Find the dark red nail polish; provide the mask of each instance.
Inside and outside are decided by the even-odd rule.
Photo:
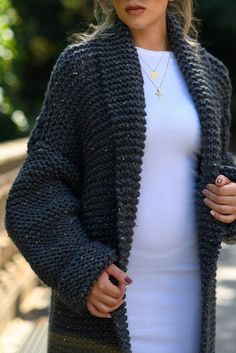
[[[132,279],[127,276],[126,275],[125,280],[128,284],[132,283]]]

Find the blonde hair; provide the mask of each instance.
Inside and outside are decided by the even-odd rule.
[[[93,0],[93,13],[98,25],[91,23],[86,31],[81,33],[75,33],[71,35],[69,39],[73,42],[77,43],[83,41],[87,41],[97,37],[98,35],[102,34],[105,30],[113,25],[115,18],[116,12],[111,0]],[[198,30],[198,24],[199,20],[193,16],[194,8],[194,0],[172,0],[168,2],[167,9],[171,11],[181,23],[183,27],[183,31],[185,39],[189,44],[195,45],[197,44]]]

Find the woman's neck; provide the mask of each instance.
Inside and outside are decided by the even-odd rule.
[[[157,22],[148,26],[140,28],[130,28],[130,30],[136,46],[151,50],[158,50],[162,51],[171,50],[166,27],[166,21],[165,17]]]

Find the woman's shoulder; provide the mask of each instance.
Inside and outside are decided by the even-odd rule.
[[[225,99],[229,100],[232,94],[232,84],[230,76],[230,72],[228,68],[224,62],[218,57],[201,45],[201,56],[206,66],[206,70],[209,71],[211,78],[213,78],[214,82],[213,83],[217,89],[218,90],[221,101],[225,101]]]
[[[66,65],[69,69],[69,67],[74,67],[77,65],[85,64],[89,59],[89,52],[91,52],[92,46],[90,42],[88,41],[84,42],[67,44],[58,55],[56,62],[57,66],[62,66]]]
[[[73,63],[78,63],[78,60],[82,61],[85,65],[89,63],[96,59],[101,51],[107,51],[107,44],[111,42],[116,35],[115,26],[114,24],[105,29],[101,32],[87,39],[80,40],[79,42],[74,41],[67,45],[64,49],[60,54],[59,59],[63,60],[68,60]]]
[[[81,92],[82,90],[82,86],[86,84],[85,79],[89,67],[93,66],[92,58],[95,57],[94,52],[95,52],[94,48],[92,41],[83,41],[85,42],[67,44],[59,53],[54,63],[53,67],[51,71],[51,75],[49,85],[54,82],[63,83],[64,81],[69,79],[77,85],[80,84],[81,86]]]

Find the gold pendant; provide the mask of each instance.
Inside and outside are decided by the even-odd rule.
[[[158,72],[154,71],[151,72],[151,76],[153,79],[157,79],[159,75]]]
[[[163,96],[163,94],[159,88],[158,88],[156,93],[155,94],[159,97]]]

